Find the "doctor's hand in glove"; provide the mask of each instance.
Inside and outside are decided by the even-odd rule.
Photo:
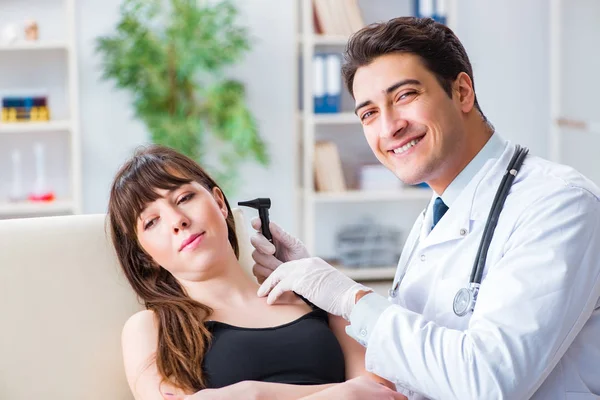
[[[311,257],[310,256],[304,245],[300,240],[289,234],[276,224],[270,221],[269,227],[273,239],[273,243],[269,242],[261,232],[261,222],[260,218],[252,218],[251,223],[252,227],[257,231],[250,239],[252,245],[255,249],[252,255],[255,262],[253,269],[253,273],[260,284],[280,265],[285,262]]]
[[[260,297],[268,296],[267,300],[268,304],[273,304],[285,292],[292,291],[306,299],[318,307],[332,314],[348,319],[356,301],[357,294],[369,292],[373,290],[355,282],[337,269],[319,258],[313,257],[283,263],[276,269],[269,276],[262,284],[258,291]]]

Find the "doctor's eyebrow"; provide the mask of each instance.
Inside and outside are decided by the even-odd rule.
[[[385,94],[389,94],[393,92],[399,88],[406,85],[421,85],[420,81],[416,79],[406,79],[393,84],[384,90]],[[358,110],[365,106],[373,104],[374,103],[370,100],[365,100],[367,101],[362,102],[355,107],[354,112],[356,116],[358,114]]]

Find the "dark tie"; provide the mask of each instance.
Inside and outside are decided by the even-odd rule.
[[[448,208],[441,198],[437,197],[434,202],[433,211],[433,222],[432,226],[432,230],[435,226],[448,210]]]

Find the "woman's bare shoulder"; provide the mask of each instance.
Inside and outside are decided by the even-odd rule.
[[[129,317],[124,326],[122,332],[122,339],[124,344],[130,340],[136,341],[142,339],[156,340],[158,329],[157,321],[153,310],[143,310]]]

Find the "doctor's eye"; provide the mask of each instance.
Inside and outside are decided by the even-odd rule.
[[[364,121],[371,116],[374,115],[374,111],[368,111],[362,114],[361,113],[360,120],[363,121]]]
[[[402,93],[397,97],[396,101],[399,101],[404,100],[412,96],[417,94],[417,92],[413,90],[409,91],[407,91]]]

